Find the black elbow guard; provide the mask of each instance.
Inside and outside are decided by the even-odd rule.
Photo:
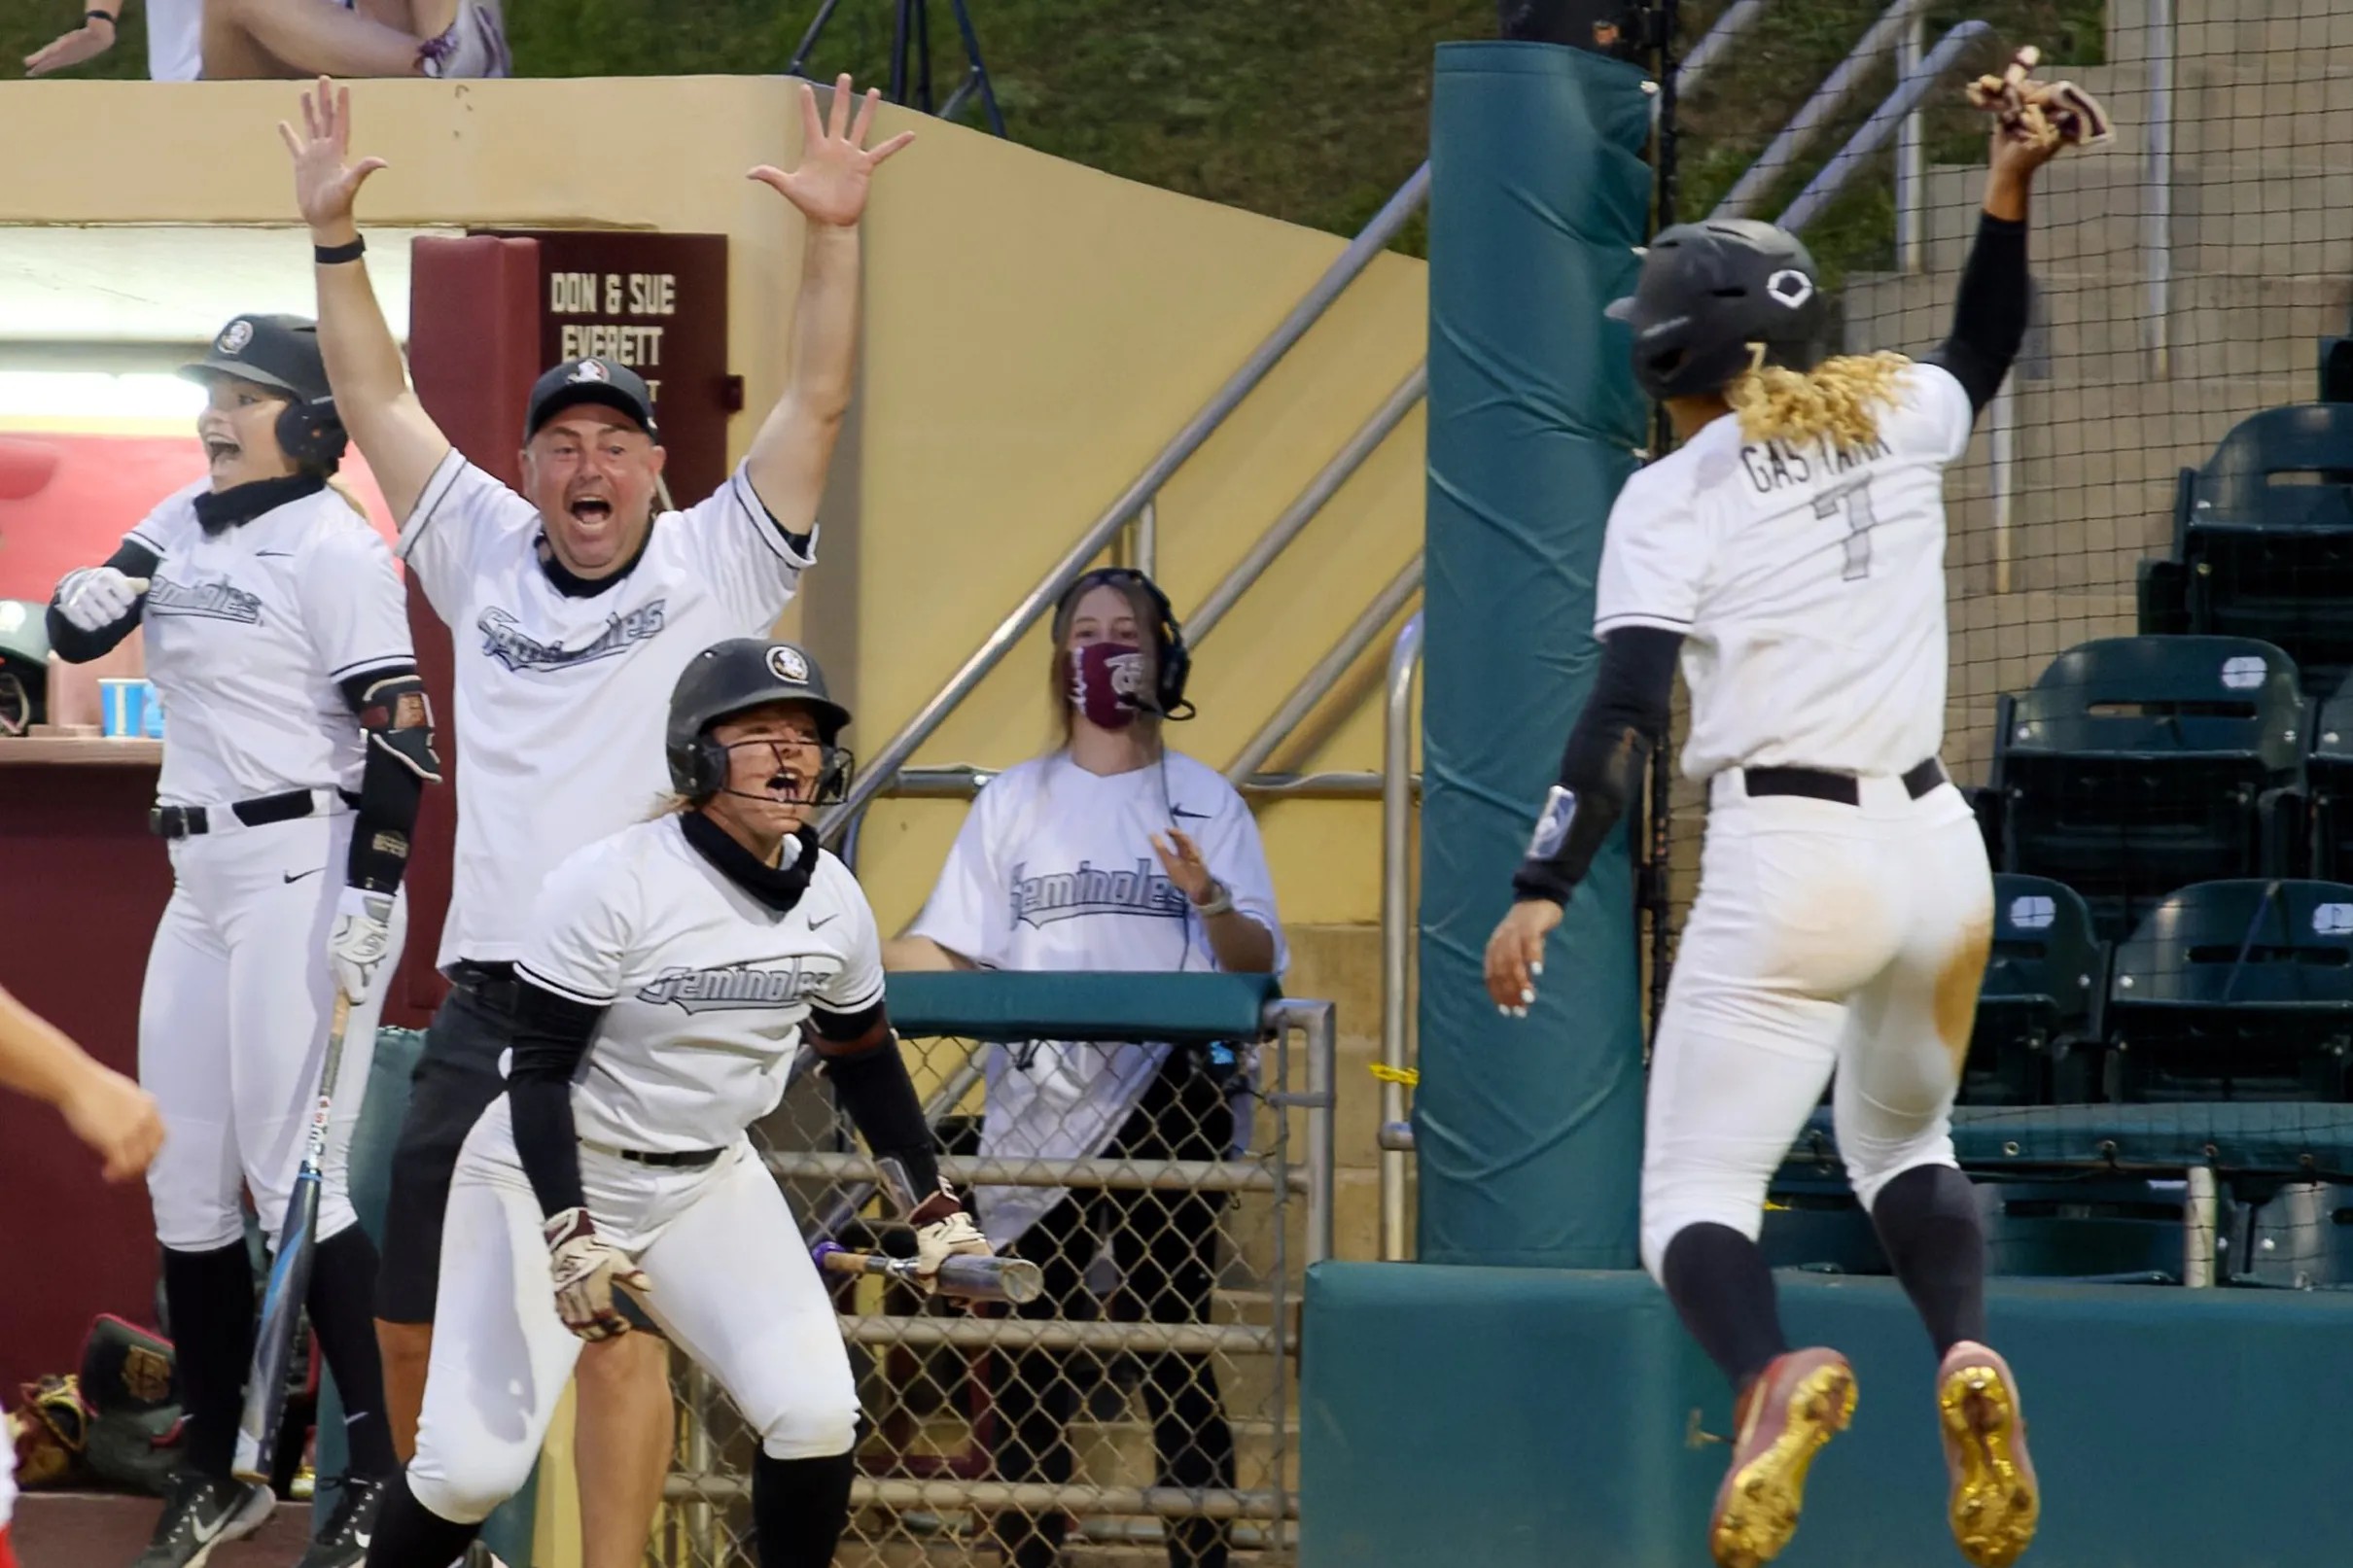
[[[429,697],[420,679],[410,672],[380,679],[366,689],[360,701],[361,718],[371,757],[380,753],[409,771],[422,783],[440,783],[440,764],[432,748],[433,730]]]
[[[941,1188],[933,1137],[900,1054],[896,1034],[886,1032],[880,1043],[866,1050],[826,1058],[825,1069],[843,1108],[879,1162],[896,1161],[906,1179],[906,1191],[892,1193],[895,1200],[907,1206],[919,1205]]]

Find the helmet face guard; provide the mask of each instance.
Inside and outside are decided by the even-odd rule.
[[[1649,245],[1634,295],[1612,302],[1605,314],[1633,329],[1633,369],[1643,391],[1656,401],[1716,393],[1756,365],[1774,365],[1804,372],[1823,359],[1828,301],[1811,256],[1794,236],[1772,226],[1747,220],[1711,220],[1664,229]]]
[[[703,769],[697,773],[696,782],[711,781],[709,787],[695,791],[680,790],[693,800],[717,793],[731,793],[750,798],[807,806],[825,806],[845,800],[855,775],[856,761],[853,750],[825,740],[818,745],[819,761],[815,777],[799,781],[805,786],[788,795],[733,790],[727,785],[731,771],[731,753],[739,749],[779,747],[785,743],[767,740],[750,740],[722,744],[706,729],[697,739],[703,750]],[[780,759],[779,774],[787,772]]]

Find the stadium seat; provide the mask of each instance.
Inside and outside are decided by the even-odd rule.
[[[2184,630],[2194,633],[2258,638],[2286,649],[2314,688],[2333,686],[2353,669],[2353,404],[2316,403],[2267,409],[2243,420],[2227,435],[2202,469],[2181,470],[2176,489],[2175,548]],[[2160,570],[2142,578],[2143,630],[2161,630],[2167,575]]]
[[[2317,879],[2353,883],[2353,679],[2320,706],[2306,763],[2307,790],[2310,800],[2308,872]]]
[[[1961,1086],[1962,1102],[1981,1105],[2031,1105],[2083,1102],[2095,1097],[2100,1006],[2106,991],[2106,951],[2093,932],[2090,914],[2082,897],[2062,884],[2042,878],[2000,873],[1994,880],[1994,929]]]
[[[2098,934],[2113,941],[2155,900],[2189,883],[2296,869],[2300,854],[2303,704],[2295,666],[2277,647],[2253,640],[2195,636],[2114,638],[2086,643],[2057,656],[2029,690],[1998,699],[1991,785],[1999,804],[1999,869],[2062,881],[2085,897]]]
[[[2119,1100],[2341,1100],[2348,1085],[2347,1052],[2353,1045],[2353,886],[2325,882],[2235,880],[2188,887],[2162,900],[2114,952],[2106,1013],[2110,1044],[2109,1089]]]
[[[2179,1282],[2185,1258],[2185,1183],[2103,1175],[2077,1179],[1978,1180],[1976,1188],[1986,1237],[1989,1271],[1998,1275],[2155,1284]]]
[[[2243,1254],[2233,1262],[2231,1283],[2296,1289],[2353,1286],[2353,1186],[2319,1182],[2267,1183],[2265,1190],[2241,1183],[2232,1184],[2245,1217]]]

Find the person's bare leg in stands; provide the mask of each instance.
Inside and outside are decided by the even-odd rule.
[[[421,75],[418,38],[346,10],[329,0],[204,0],[203,71],[205,79],[294,79],[320,72],[356,79]]]

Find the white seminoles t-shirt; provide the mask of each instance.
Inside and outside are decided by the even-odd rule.
[[[657,516],[640,560],[589,596],[568,596],[551,580],[537,555],[543,523],[535,506],[452,450],[426,485],[401,536],[400,550],[454,637],[458,807],[453,888],[437,962],[515,959],[542,882],[572,852],[644,819],[670,787],[662,739],[676,679],[695,655],[721,640],[768,634],[811,560],[793,552],[739,468],[713,496],[686,510]]]
[[[1737,416],[1719,417],[1677,451],[1631,476],[1608,520],[1597,596],[1596,633],[1639,624],[1688,634],[1681,657],[1693,714],[1681,764],[1686,776],[1701,781],[1729,766],[1799,766],[1863,775],[1898,775],[1938,752],[1943,739],[1948,671],[1943,470],[1966,451],[1973,414],[1963,388],[1946,369],[1921,362],[1905,372],[1895,405],[1881,407],[1876,447],[1839,450],[1825,442],[1743,444]]]
[[[884,984],[875,920],[857,880],[837,858],[824,851],[803,898],[782,916],[736,885],[688,843],[675,815],[632,826],[574,854],[546,878],[516,968],[534,984],[574,1000],[606,1007],[572,1096],[579,1135],[615,1147],[653,1153],[727,1148],[779,1103],[811,1006],[854,1014],[882,1000]]]
[[[952,848],[931,896],[910,931],[989,969],[1212,972],[1218,968],[1200,918],[1162,870],[1150,838],[1176,825],[1194,840],[1212,875],[1229,887],[1237,909],[1274,933],[1278,973],[1288,959],[1256,822],[1239,794],[1214,770],[1176,752],[1145,768],[1110,776],[1089,774],[1060,752],[1013,766],[982,787]],[[1092,1158],[1105,1148],[1160,1069],[1169,1049],[1045,1041],[991,1052],[980,1153],[995,1160]],[[979,1188],[975,1198],[991,1241],[1007,1244],[1063,1198],[1061,1188]]]
[[[365,753],[359,723],[337,683],[351,677],[414,662],[404,591],[389,551],[369,523],[333,490],[323,490],[212,534],[197,519],[193,501],[208,487],[200,480],[168,497],[125,537],[158,556],[142,613],[146,672],[160,696],[167,720],[158,797],[164,804],[216,806],[299,788],[358,788]]]

